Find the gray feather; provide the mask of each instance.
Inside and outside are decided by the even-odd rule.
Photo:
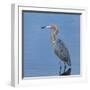
[[[58,39],[56,42],[56,46],[54,50],[56,55],[63,61],[66,63],[71,66],[71,62],[69,52],[65,45],[64,44],[62,40]]]

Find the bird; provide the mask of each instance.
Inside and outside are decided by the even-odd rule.
[[[69,51],[65,44],[64,44],[63,40],[62,40],[58,38],[58,34],[60,30],[58,28],[56,24],[50,24],[46,26],[42,26],[41,29],[48,29],[52,30],[51,33],[51,44],[54,50],[54,52],[56,55],[60,60],[60,64],[61,62],[62,60],[64,64],[64,69],[62,74],[61,72],[62,68],[61,63],[60,65],[60,69],[59,67],[60,71],[59,69],[59,75],[67,75],[65,74],[70,75],[71,69],[71,61]],[[69,66],[69,69],[66,71],[67,66]],[[69,72],[68,73],[68,71],[69,71]]]

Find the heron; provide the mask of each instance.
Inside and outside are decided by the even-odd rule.
[[[59,59],[61,64],[61,60],[64,64],[64,68],[63,73],[61,73],[62,67],[60,63],[60,68],[59,75],[66,75],[64,73],[68,72],[69,69],[69,73],[71,69],[71,61],[69,51],[62,40],[58,38],[58,34],[60,30],[58,28],[56,24],[52,24],[45,26],[41,27],[41,29],[46,29],[44,28],[52,30],[51,33],[51,44],[54,50],[54,52]],[[66,71],[67,67],[68,65],[69,67],[70,68]]]

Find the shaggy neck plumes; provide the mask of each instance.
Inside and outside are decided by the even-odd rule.
[[[58,30],[53,30],[51,33],[51,42],[53,47],[55,47],[57,38]]]

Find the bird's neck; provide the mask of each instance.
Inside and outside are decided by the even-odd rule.
[[[57,38],[58,30],[53,30],[51,33],[51,42],[54,47],[56,44]]]

